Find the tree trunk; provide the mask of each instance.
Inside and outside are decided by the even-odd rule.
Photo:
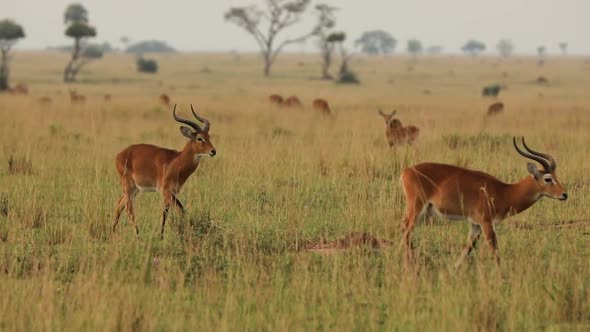
[[[333,76],[329,73],[329,69],[331,65],[332,61],[332,55],[330,50],[326,49],[324,49],[322,68],[322,79],[325,80],[333,80]]]
[[[265,61],[264,68],[264,76],[266,77],[270,76],[270,72],[271,70],[272,64],[271,60],[267,57],[265,57],[264,60]]]
[[[2,48],[1,53],[2,53],[0,67],[0,91],[4,91],[8,89],[9,87],[9,75],[7,59],[7,55],[8,51]]]
[[[74,70],[74,65],[79,58],[80,52],[80,48],[81,38],[75,38],[75,42],[71,60],[69,62],[64,70],[64,82],[68,83],[70,82],[74,82],[75,80],[75,76],[77,71]]]

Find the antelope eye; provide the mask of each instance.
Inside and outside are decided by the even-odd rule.
[[[548,177],[544,178],[544,181],[547,183],[551,183],[552,182],[552,178]]]
[[[202,142],[204,142],[204,139],[200,137],[197,137],[197,141]]]

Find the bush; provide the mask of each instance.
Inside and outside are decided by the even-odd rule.
[[[499,84],[492,84],[494,85],[485,86],[482,90],[482,96],[490,96],[497,97],[502,88]]]
[[[136,62],[137,66],[137,70],[140,72],[147,73],[157,73],[158,71],[158,64],[156,60],[150,59],[146,59],[142,57],[139,57]]]
[[[338,83],[345,84],[360,84],[360,80],[358,78],[355,73],[348,71],[341,74],[338,80]]]

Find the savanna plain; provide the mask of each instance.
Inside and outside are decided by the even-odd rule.
[[[363,84],[350,86],[316,79],[320,72],[320,56],[287,54],[279,58],[271,78],[262,78],[261,64],[255,55],[193,54],[157,56],[161,69],[159,75],[136,74],[133,56],[110,55],[85,67],[76,84],[64,85],[60,77],[68,55],[23,51],[13,53],[12,81],[29,85],[29,96],[0,96],[0,330],[49,330],[398,330],[402,331],[549,330],[590,330],[590,159],[590,62],[582,57],[550,57],[541,68],[534,58],[459,57],[358,57],[350,62]],[[528,210],[496,225],[502,266],[498,269],[484,240],[459,270],[450,268],[467,241],[468,223],[435,219],[419,222],[414,233],[416,261],[406,270],[400,245],[405,202],[398,180],[402,168],[424,161],[448,163],[484,171],[510,183],[527,176],[526,161],[512,147],[512,136],[524,135],[533,148],[552,154],[557,159],[557,176],[569,194],[568,202],[543,199]],[[181,150],[186,141],[171,116],[172,109],[161,105],[157,96],[167,92],[183,117],[190,117],[190,103],[211,122],[211,138],[218,156],[204,159],[178,196],[187,209],[186,217],[172,212],[162,241],[159,236],[161,197],[155,193],[139,193],[134,206],[141,235],[136,236],[124,213],[116,233],[111,233],[115,204],[122,191],[115,165],[115,154],[132,143],[148,143]],[[389,148],[379,111],[395,110],[403,124],[420,127],[420,136],[414,144]],[[305,251],[308,246],[345,237],[354,232],[365,232],[392,244],[378,250],[363,245],[324,254]],[[497,100],[480,96],[482,87],[496,82],[505,86],[498,97],[506,106],[503,113],[487,118],[487,106]],[[297,95],[305,105],[303,109],[279,108],[268,103],[269,94]],[[324,117],[311,108],[312,99],[325,98],[333,108],[333,117]],[[70,103],[68,87],[86,96],[86,103]],[[49,104],[38,102],[44,95],[53,99]],[[538,76],[546,77],[549,83],[537,84]]]

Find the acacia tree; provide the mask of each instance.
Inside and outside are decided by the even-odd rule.
[[[0,50],[1,54],[0,71],[0,91],[8,90],[9,84],[9,75],[8,54],[13,45],[20,39],[25,37],[24,29],[18,24],[10,20],[7,19],[0,21]]]
[[[539,58],[538,60],[538,64],[539,66],[543,66],[544,64],[546,52],[546,47],[542,45],[537,47],[537,53]]]
[[[511,40],[507,39],[502,39],[498,42],[497,47],[497,49],[501,56],[506,58],[510,56],[513,52],[515,47]]]
[[[64,16],[64,22],[69,25],[65,31],[65,35],[74,39],[74,45],[71,58],[64,70],[64,82],[71,82],[75,81],[76,76],[82,67],[90,61],[94,57],[83,56],[85,55],[82,51],[83,42],[86,38],[95,37],[96,35],[96,29],[88,24],[88,15],[86,9],[80,4],[72,4],[67,7]]]
[[[421,53],[423,49],[422,43],[419,40],[415,39],[411,39],[407,41],[407,51],[415,57]]]
[[[480,53],[484,51],[486,49],[486,45],[484,43],[474,40],[468,40],[465,45],[461,48],[462,51],[472,56],[476,56]]]
[[[290,38],[277,42],[278,35],[286,29],[299,23],[311,0],[265,0],[266,5],[263,11],[256,6],[238,7],[232,7],[224,15],[226,21],[229,21],[244,29],[253,36],[259,47],[261,55],[264,61],[264,75],[269,77],[271,68],[277,57],[284,47],[290,44],[299,43],[319,33],[320,27],[315,26],[310,31],[295,38]],[[268,24],[266,30],[261,26],[264,21]]]
[[[559,45],[560,50],[561,50],[563,55],[566,55],[567,53],[568,43],[566,42],[560,42]]]
[[[345,38],[344,33],[334,32],[329,32],[335,25],[334,13],[337,9],[336,7],[332,7],[324,4],[316,5],[316,9],[318,12],[318,27],[319,47],[321,52],[322,62],[322,79],[330,80],[334,79],[329,72],[329,68],[331,67],[335,45],[339,40]]]
[[[363,52],[371,55],[388,54],[392,53],[396,47],[397,41],[391,34],[385,31],[381,30],[365,31],[355,42],[355,46],[360,46],[362,51]]]

